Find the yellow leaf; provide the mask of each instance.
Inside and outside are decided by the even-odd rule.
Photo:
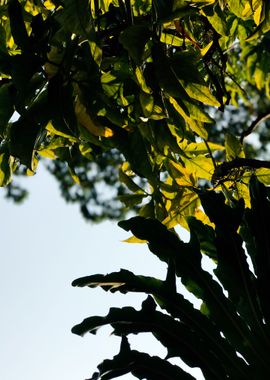
[[[265,185],[268,186],[270,185],[270,169],[266,168],[258,168],[260,169],[256,169],[256,175],[259,181]]]
[[[196,184],[193,174],[180,164],[173,161],[170,161],[170,164],[169,164],[171,171],[172,176],[176,182],[179,186],[185,186],[194,187]]]
[[[257,87],[260,91],[264,86],[265,82],[265,74],[263,70],[258,66],[256,66],[254,74],[254,79]]]
[[[29,13],[30,13],[34,16],[37,16],[35,15],[39,14],[39,10],[35,5],[33,1],[27,1],[25,5],[24,6],[24,10]]]
[[[168,45],[174,46],[178,46],[178,47],[182,46],[184,41],[183,38],[178,37],[174,35],[167,33],[161,33],[160,40],[160,42],[162,42]],[[185,45],[192,45],[192,42],[186,39],[185,40]]]
[[[203,223],[208,225],[214,228],[215,228],[215,226],[213,222],[212,224],[208,216],[199,208],[195,211],[195,215],[194,215],[196,218],[197,219],[203,222]]]
[[[183,228],[189,229],[186,219],[189,216],[194,216],[195,210],[199,207],[200,203],[199,197],[196,193],[189,189],[185,189],[182,193],[180,199],[176,200],[172,206],[172,211],[170,211],[168,217],[165,218],[162,223],[166,225],[169,228],[173,228],[176,224],[180,224]]]
[[[102,49],[95,43],[97,42],[89,41],[90,51],[91,49],[92,56],[95,62],[96,62],[99,67],[102,61]]]
[[[199,136],[204,139],[206,139],[208,138],[208,134],[204,127],[203,128],[203,124],[190,118],[179,104],[173,97],[169,96],[169,100],[170,102],[178,113],[181,115],[186,122],[189,127]]]
[[[208,149],[209,148],[211,152],[213,152],[223,150],[225,149],[225,147],[221,145],[209,142],[208,141],[208,148],[206,145],[204,142],[197,143],[193,143],[187,144],[186,140],[185,140],[181,143],[179,143],[179,147],[186,153],[196,155],[203,154],[207,154],[209,153]]]
[[[175,227],[178,224],[177,213],[174,211],[170,213],[168,217],[164,220],[163,221],[162,223],[169,229],[171,229]]]
[[[244,154],[243,146],[238,138],[232,134],[228,133],[227,133],[225,137],[225,138],[226,160],[229,161],[233,159],[238,157],[243,158],[245,157],[245,152]]]
[[[109,137],[113,136],[113,132],[110,128],[101,126],[97,126],[93,121],[89,114],[88,114],[85,106],[77,99],[75,105],[75,113],[77,117],[78,122],[84,127],[91,133],[95,136]]]
[[[254,13],[254,21],[257,26],[261,23],[262,19],[263,12],[262,14],[263,8],[263,4],[260,4],[257,8]]]
[[[52,10],[55,9],[55,4],[50,1],[51,0],[47,0],[46,1],[45,0],[43,4],[48,10]]]
[[[194,103],[183,101],[184,104],[188,111],[190,118],[203,122],[208,123],[213,123],[214,120],[203,110],[201,106],[199,106]]]
[[[199,155],[193,158],[188,158],[182,157],[183,162],[184,160],[185,166],[189,171],[193,173],[193,175],[199,178],[205,179],[207,180],[211,180],[213,174],[215,169],[211,158],[208,158],[203,155]]]
[[[26,173],[27,176],[33,176],[35,174],[39,161],[38,159],[34,154],[32,160],[31,165],[31,169],[27,168]]]
[[[142,244],[147,243],[147,240],[142,240],[134,236],[131,236],[130,238],[123,240],[123,242],[128,243],[137,243]]]
[[[69,172],[74,182],[80,185],[81,184],[80,179],[73,168],[70,166],[69,167],[68,166]]]
[[[248,183],[238,182],[236,182],[236,184],[235,189],[233,193],[234,197],[238,200],[243,199],[247,208],[251,208],[250,195],[249,186],[248,188]]]
[[[135,72],[136,78],[141,89],[146,93],[151,94],[152,92],[151,88],[147,86],[145,79],[141,70],[139,67],[136,67]]]
[[[8,185],[12,180],[12,165],[13,165],[15,160],[14,157],[11,156],[7,153],[5,152],[0,154],[0,187],[4,187]]]
[[[101,81],[102,87],[107,96],[111,97],[115,97],[114,98],[118,96],[119,89],[121,84],[120,83],[115,75],[114,75],[110,72],[106,72],[101,75]]]
[[[249,18],[252,14],[252,10],[250,2],[251,1],[247,1],[242,12],[242,18],[245,19]]]
[[[54,151],[50,149],[40,149],[39,151],[38,149],[38,154],[43,157],[51,159],[56,159],[57,157]]]
[[[46,130],[55,135],[60,136],[66,138],[70,141],[73,142],[77,142],[77,139],[73,136],[70,135],[55,128],[53,124],[50,122],[49,122],[46,127]]]
[[[213,43],[213,41],[210,41],[210,43],[208,43],[205,47],[200,50],[201,56],[204,57],[207,53],[211,47]]]

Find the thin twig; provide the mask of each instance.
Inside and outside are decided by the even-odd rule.
[[[212,153],[212,152],[208,143],[204,138],[203,140],[206,146],[208,152],[213,163],[213,165],[216,171],[217,168],[217,165]]]
[[[270,113],[269,111],[259,116],[251,123],[250,127],[243,131],[240,136],[240,142],[243,143],[244,138],[251,134],[259,125],[261,123],[265,121],[270,118]]]

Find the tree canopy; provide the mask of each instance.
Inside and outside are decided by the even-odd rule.
[[[178,1],[144,0],[122,1],[118,0],[94,1],[26,1],[10,0],[2,2],[0,7],[1,27],[0,73],[1,153],[0,177],[2,187],[10,184],[14,174],[26,173],[30,175],[37,171],[38,162],[45,157],[50,170],[61,183],[62,192],[66,199],[80,202],[83,214],[97,221],[104,201],[98,184],[105,181],[109,186],[109,192],[126,206],[111,206],[107,203],[105,217],[120,217],[127,208],[140,209],[141,216],[155,216],[171,228],[178,223],[186,226],[185,217],[194,214],[202,218],[197,190],[206,186],[218,189],[227,189],[231,197],[248,199],[247,185],[252,171],[265,183],[269,183],[269,170],[245,161],[236,163],[232,160],[245,157],[245,139],[268,114],[269,96],[269,5],[263,1]],[[223,111],[232,108],[242,110],[234,122],[225,117],[226,136],[222,127]],[[16,196],[16,187],[8,185],[9,194]],[[224,160],[233,162],[228,166],[218,166]]]
[[[270,162],[266,159],[269,139],[268,125],[270,100],[270,3],[265,0],[40,0],[33,1],[4,0],[0,5],[0,185],[7,188],[7,194],[19,202],[25,194],[12,179],[20,175],[32,175],[37,172],[39,162],[43,161],[59,182],[63,195],[67,200],[79,202],[84,216],[95,221],[105,218],[120,218],[128,211],[135,210],[138,216],[119,224],[134,235],[128,242],[147,241],[152,252],[169,265],[166,281],[141,277],[125,271],[105,276],[96,275],[74,281],[75,286],[102,286],[105,290],[138,291],[150,295],[138,312],[131,308],[111,309],[106,317],[93,317],[74,327],[74,333],[95,332],[100,325],[111,324],[116,335],[122,336],[121,352],[111,360],[103,362],[91,379],[110,379],[130,371],[139,378],[158,379],[193,378],[169,362],[129,349],[127,334],[149,331],[168,349],[168,357],[178,356],[191,366],[200,366],[206,379],[269,379],[269,304],[266,291],[269,277],[269,240],[264,223],[269,217],[269,193],[265,185],[270,185]],[[175,277],[180,277],[184,285],[202,301],[201,311],[196,310],[177,293]],[[218,282],[201,268],[201,252],[207,254],[217,265],[215,272]],[[191,241],[186,245],[177,238],[173,229],[179,224],[191,231]],[[253,266],[250,270],[242,245],[244,241]],[[256,150],[256,139],[250,139],[256,133],[262,147]],[[174,338],[169,334],[172,330],[178,332]],[[220,282],[229,294],[224,295]],[[167,313],[155,310],[157,305]]]

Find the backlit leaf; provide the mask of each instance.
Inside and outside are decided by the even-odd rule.
[[[239,139],[233,135],[228,133],[225,137],[225,144],[226,156],[226,160],[229,161],[235,158],[240,157],[245,157],[242,144],[241,143]]]
[[[98,136],[109,137],[113,136],[113,132],[110,128],[101,126],[102,125],[96,125],[88,113],[86,107],[77,99],[76,103],[75,104],[75,112],[79,123],[95,136]]]
[[[130,238],[123,240],[123,242],[128,243],[133,243],[131,244],[135,243],[144,244],[148,242],[145,240],[138,239],[137,237],[133,236],[130,237]]]
[[[213,174],[215,169],[211,158],[206,157],[202,155],[198,155],[197,157],[191,158],[188,159],[184,157],[182,158],[187,169],[199,178],[202,178],[207,180],[211,180]]]
[[[265,185],[268,186],[270,185],[270,169],[264,168],[259,168],[261,169],[256,169],[256,176],[259,181]]]
[[[120,181],[126,185],[129,189],[130,190],[133,192],[140,193],[144,191],[132,180],[132,176],[129,176],[125,170],[124,169],[124,165],[121,166],[119,170],[119,177]]]
[[[172,177],[176,182],[179,186],[187,186],[191,187],[196,186],[196,181],[194,177],[194,174],[188,170],[182,165],[171,160],[169,164]]]
[[[201,137],[207,140],[208,134],[204,127],[203,128],[203,124],[198,121],[193,120],[193,119],[186,114],[184,110],[180,105],[173,97],[169,97],[169,100],[170,102],[178,113],[180,114],[187,123],[188,126],[196,133]]]
[[[185,90],[191,98],[199,101],[207,105],[219,107],[220,105],[219,101],[212,95],[209,89],[206,85],[197,83],[193,83],[184,81],[181,81],[182,84],[185,89]]]
[[[62,131],[59,125],[56,126],[51,123],[53,122],[49,122],[46,126],[46,130],[47,130],[52,134],[58,136],[60,136],[66,138],[70,141],[75,142],[77,141],[77,138],[70,134],[65,130],[66,131]]]

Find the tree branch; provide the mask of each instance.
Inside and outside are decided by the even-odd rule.
[[[251,123],[250,127],[243,131],[240,136],[240,142],[243,143],[244,138],[251,134],[257,128],[259,124],[265,121],[270,118],[270,113],[269,111],[265,113],[260,115]]]
[[[270,161],[259,160],[255,159],[241,158],[236,158],[231,161],[227,162],[225,162],[216,167],[216,168],[212,177],[212,181],[215,182],[227,176],[232,170],[242,168],[244,167],[254,169],[262,168],[266,168],[270,169]]]

